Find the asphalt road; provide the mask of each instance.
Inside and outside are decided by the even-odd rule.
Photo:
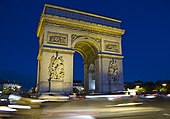
[[[170,98],[156,97],[158,98],[152,99],[138,99],[134,98],[128,99],[117,99],[113,101],[109,101],[105,99],[100,99],[86,100],[82,99],[78,100],[70,100],[69,102],[61,103],[55,103],[57,102],[51,103],[43,103],[41,107],[42,108],[37,109],[25,110],[18,110],[17,112],[9,113],[0,113],[1,117],[6,117],[14,119],[114,119],[144,119],[152,119],[150,118],[158,119],[162,118],[163,119],[170,119]]]

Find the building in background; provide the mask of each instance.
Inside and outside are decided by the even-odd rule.
[[[0,80],[0,92],[4,92],[2,91],[7,92],[17,92],[21,90],[21,84],[17,82],[13,81],[10,81]]]

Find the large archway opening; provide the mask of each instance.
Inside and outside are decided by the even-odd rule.
[[[76,53],[74,55],[74,62],[75,64],[73,68],[74,68],[74,78],[75,80],[77,76],[78,77],[82,78],[83,84],[84,84],[85,92],[95,92],[96,88],[96,77],[97,79],[96,73],[97,75],[96,71],[97,67],[96,69],[96,60],[98,56],[98,51],[94,44],[89,41],[80,41],[75,44],[74,49]],[[82,72],[82,68],[83,70],[85,72]],[[75,59],[78,58],[80,59]],[[82,59],[81,57],[82,55]],[[83,76],[85,77],[82,77]]]

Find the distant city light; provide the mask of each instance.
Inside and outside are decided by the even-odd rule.
[[[168,84],[164,83],[161,85],[165,87],[165,86]]]

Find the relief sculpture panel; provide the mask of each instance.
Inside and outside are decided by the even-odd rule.
[[[52,44],[63,45],[67,46],[68,44],[68,35],[66,34],[56,33],[48,32],[48,39],[47,43]]]
[[[109,80],[118,81],[119,79],[119,73],[118,64],[116,60],[114,59],[112,59],[109,64],[108,71],[108,76]]]
[[[105,51],[116,52],[116,53],[120,53],[120,46],[119,42],[105,41],[104,42]]]
[[[53,81],[62,82],[63,82],[64,78],[64,61],[62,56],[58,56],[58,54],[57,52],[55,57],[54,54],[51,58],[50,63],[48,69],[49,78]]]

